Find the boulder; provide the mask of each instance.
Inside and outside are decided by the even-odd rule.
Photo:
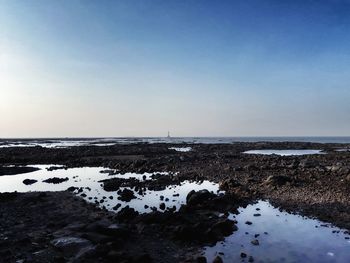
[[[203,190],[197,191],[197,192],[193,190],[189,192],[186,198],[187,204],[187,205],[191,206],[199,204],[208,200],[216,196],[215,194],[209,192],[209,191],[205,189]]]
[[[119,195],[118,200],[120,200],[126,202],[132,201],[131,200],[136,198],[136,196],[135,196],[133,191],[129,189],[125,189],[118,191],[118,193],[120,196]]]

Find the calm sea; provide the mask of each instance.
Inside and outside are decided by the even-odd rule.
[[[11,147],[15,146],[20,147],[41,146],[46,147],[64,147],[86,145],[106,146],[116,144],[145,143],[171,143],[175,144],[184,143],[199,143],[206,144],[223,143],[225,144],[239,142],[303,142],[326,143],[350,143],[350,136],[345,137],[169,137],[121,137],[111,138],[113,137],[105,138],[47,138],[17,139],[0,139],[0,147]]]

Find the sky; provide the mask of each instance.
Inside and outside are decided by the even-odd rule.
[[[0,137],[78,137],[131,136],[166,136],[168,131],[174,136],[350,136],[350,1],[334,0],[274,0],[211,1],[199,0],[124,0],[59,0],[0,0]]]

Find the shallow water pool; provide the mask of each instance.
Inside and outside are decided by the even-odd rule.
[[[264,150],[252,150],[246,151],[243,153],[248,154],[253,154],[270,155],[274,155],[272,154],[283,156],[288,156],[303,155],[322,154],[322,150],[296,150],[298,149],[292,150],[278,150],[270,149],[266,149]]]
[[[10,192],[49,191],[63,191],[72,186],[84,189],[81,193],[75,190],[75,193],[79,195],[89,202],[96,202],[100,207],[104,207],[112,211],[117,211],[126,206],[131,207],[140,212],[149,212],[153,209],[160,210],[159,205],[163,202],[166,207],[179,209],[181,205],[186,203],[186,196],[192,190],[200,190],[205,189],[217,193],[219,192],[219,185],[208,181],[196,182],[185,181],[177,185],[168,185],[164,190],[154,191],[147,190],[141,195],[134,191],[134,193],[137,198],[133,199],[129,202],[125,202],[118,200],[119,195],[115,192],[108,192],[104,190],[102,180],[114,178],[134,178],[138,180],[151,179],[152,173],[137,174],[133,173],[119,174],[109,175],[108,170],[102,167],[85,167],[79,168],[59,169],[51,171],[46,170],[53,165],[32,165],[32,167],[40,168],[40,170],[29,173],[13,175],[8,175],[0,176],[0,192]],[[54,184],[43,182],[45,180],[52,177],[63,178],[68,178],[68,180],[58,184]],[[38,180],[33,185],[25,185],[22,181],[26,179]],[[127,189],[134,190],[129,187],[120,187],[120,190]],[[112,209],[118,205],[118,209]],[[165,175],[166,173],[157,173]]]
[[[275,208],[266,201],[260,201],[257,203],[240,209],[238,215],[230,215],[231,219],[237,220],[238,231],[227,237],[223,242],[219,242],[214,246],[205,248],[204,253],[210,263],[218,254],[226,262],[248,262],[250,257],[253,257],[254,262],[337,262],[346,263],[350,262],[350,236],[340,229],[331,226],[316,220],[282,212]],[[241,258],[241,253],[245,253],[246,257]],[[251,225],[246,223],[251,221]]]

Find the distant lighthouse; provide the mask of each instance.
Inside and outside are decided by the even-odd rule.
[[[170,138],[170,132],[168,131],[167,139],[168,138]]]

